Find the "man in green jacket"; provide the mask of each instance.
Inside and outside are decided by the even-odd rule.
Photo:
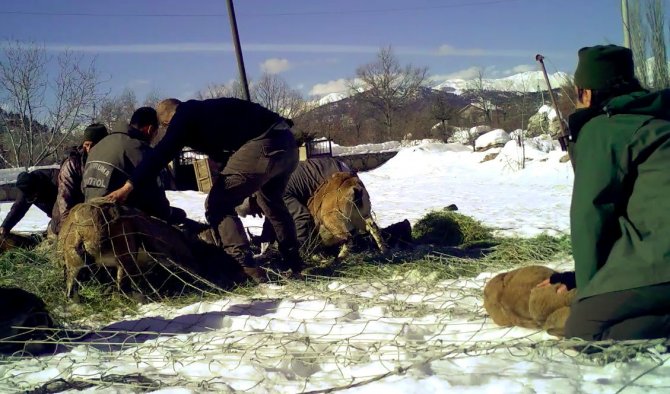
[[[579,337],[587,340],[664,338],[670,336],[670,89],[651,93],[643,89],[635,77],[631,49],[611,45],[581,48],[579,52],[579,61],[575,74],[578,101],[577,110],[568,120],[572,136],[571,147],[575,176],[570,215],[572,244],[577,292],[565,329],[566,337]],[[553,280],[564,283],[571,282],[564,279]]]

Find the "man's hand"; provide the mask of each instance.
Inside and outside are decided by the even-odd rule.
[[[0,237],[4,237],[5,236],[7,232],[5,228],[4,227],[0,227]]]
[[[122,187],[112,192],[106,196],[109,201],[123,203],[128,197],[130,193],[133,189],[133,185],[129,182],[126,182]]]
[[[537,288],[547,287],[552,285],[549,278],[548,278],[536,285]],[[561,294],[567,292],[568,290],[566,285],[564,284],[559,284],[559,285],[556,290],[557,294]]]

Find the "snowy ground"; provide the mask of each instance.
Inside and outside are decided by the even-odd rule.
[[[635,393],[670,391],[670,367],[664,365],[668,355],[638,356],[625,362],[603,363],[554,346],[549,334],[521,328],[500,328],[488,319],[482,305],[482,287],[494,273],[483,273],[476,278],[439,281],[418,274],[384,281],[335,278],[318,282],[261,285],[251,297],[234,296],[178,308],[155,304],[141,306],[143,313],[108,325],[72,348],[53,356],[5,362],[0,360],[0,393],[32,388],[54,379],[94,381],[103,392],[133,392],[144,388],[163,393],[218,392],[306,392],[340,388],[346,392],[421,393],[437,392],[508,393],[612,393],[620,391]],[[544,232],[567,233],[572,176],[570,164],[558,162],[562,152],[544,153],[527,148],[527,155],[533,159],[519,171],[517,147],[509,143],[496,159],[481,163],[488,152],[474,153],[461,145],[426,143],[401,149],[396,157],[376,170],[360,174],[371,195],[374,210],[382,226],[407,218],[413,223],[430,210],[456,203],[462,213],[471,215],[503,233],[528,236]],[[196,192],[169,192],[169,199],[195,219],[203,220],[204,195]],[[46,228],[46,217],[34,208],[16,229],[29,232]],[[570,268],[572,261],[556,261],[553,267]],[[10,204],[0,205],[0,218],[6,214]],[[128,385],[110,385],[121,376]],[[245,224],[255,228],[260,220],[245,220]],[[132,380],[133,374],[141,374],[144,380]]]

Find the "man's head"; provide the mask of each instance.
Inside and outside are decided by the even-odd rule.
[[[155,135],[159,127],[159,123],[156,110],[150,107],[141,107],[136,110],[133,114],[130,121],[130,126],[142,132],[146,137],[149,142]]]
[[[596,98],[603,99],[641,89],[639,83],[635,77],[632,51],[627,48],[615,45],[600,45],[581,48],[578,52],[578,65],[574,75],[574,80],[578,95],[578,107],[589,107],[600,102]]]
[[[31,203],[35,201],[37,197],[39,190],[38,180],[34,174],[27,172],[22,172],[18,174],[16,182],[16,186],[24,195]]]
[[[107,129],[103,124],[97,123],[93,123],[86,128],[84,132],[84,136],[82,146],[85,152],[88,153],[92,147],[109,134],[108,133]]]
[[[168,126],[178,107],[181,103],[181,101],[175,98],[169,98],[164,100],[163,100],[157,105],[157,109],[158,117],[159,121],[162,126],[166,127]]]

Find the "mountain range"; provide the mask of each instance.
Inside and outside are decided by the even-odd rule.
[[[533,92],[548,91],[543,73],[540,71],[528,71],[497,79],[489,78],[485,78],[481,80],[481,84],[486,90],[502,92],[524,92],[528,93]],[[441,81],[433,81],[427,86],[434,90],[460,95],[466,91],[471,90],[480,85],[480,81],[475,79],[448,79]],[[315,106],[320,106],[339,101],[351,96],[349,92],[333,92],[314,100]],[[555,89],[562,85],[572,77],[568,74],[563,72],[557,72],[548,75],[551,86]]]

